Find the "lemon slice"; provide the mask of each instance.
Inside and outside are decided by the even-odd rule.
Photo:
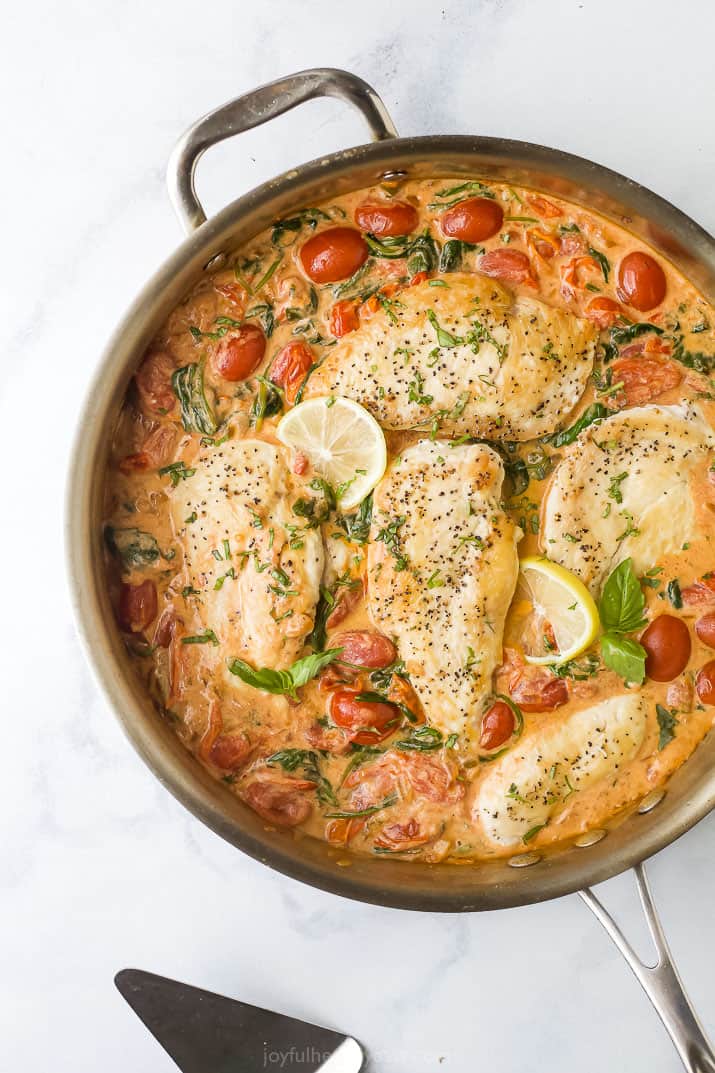
[[[340,397],[317,397],[301,403],[287,412],[279,422],[276,433],[282,443],[305,454],[315,469],[335,490],[339,508],[348,511],[357,506],[375,486],[385,472],[387,461],[386,441],[380,425],[366,409],[354,401]]]
[[[597,637],[600,626],[597,607],[587,588],[573,573],[543,557],[532,556],[522,559],[513,610],[519,619],[521,639],[525,649],[525,660],[531,664],[562,664],[583,652]]]

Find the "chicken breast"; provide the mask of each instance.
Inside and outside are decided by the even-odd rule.
[[[383,307],[354,331],[341,339],[306,384],[305,397],[336,394],[350,397],[369,409],[385,429],[436,428],[447,435],[466,434],[493,439],[526,440],[553,432],[563,423],[582,395],[592,371],[596,334],[593,324],[529,298],[515,297],[497,282],[480,275],[455,273],[444,286],[431,286],[429,281],[407,288],[395,298],[383,300]]]
[[[175,530],[184,550],[185,564],[191,586],[198,591],[198,604],[205,627],[212,629],[228,655],[239,657],[257,666],[284,670],[298,657],[306,634],[312,629],[324,562],[322,539],[318,529],[295,530],[303,521],[291,509],[297,499],[311,497],[289,468],[286,450],[259,440],[230,440],[218,447],[209,447],[192,466],[194,473],[178,484],[171,494],[171,512]]]
[[[368,607],[375,626],[394,640],[430,722],[446,733],[469,730],[468,720],[480,720],[484,703],[491,694],[493,671],[502,658],[502,636],[505,616],[515,589],[518,571],[517,542],[521,534],[501,508],[500,497],[504,473],[501,460],[493,450],[482,444],[451,447],[446,442],[418,441],[393,462],[375,490],[372,527],[368,555]]]
[[[642,695],[628,693],[610,698],[553,723],[545,730],[524,735],[501,759],[497,760],[478,787],[472,809],[473,821],[480,824],[490,842],[505,846],[522,843],[526,835],[545,824],[573,793],[584,790],[599,780],[613,775],[638,752],[645,734],[647,705]]]
[[[625,558],[632,557],[636,573],[644,573],[666,554],[678,552],[697,533],[699,526],[693,492],[693,476],[704,467],[715,446],[715,435],[696,409],[683,406],[652,406],[624,410],[585,430],[556,467],[542,505],[541,547],[547,556],[577,574],[596,596],[611,571]]]

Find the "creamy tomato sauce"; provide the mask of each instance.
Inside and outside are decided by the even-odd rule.
[[[710,729],[715,711],[715,579],[713,454],[706,449],[687,479],[693,506],[692,535],[638,570],[646,621],[628,634],[647,648],[646,678],[633,685],[604,663],[600,642],[565,665],[528,665],[518,595],[506,617],[501,665],[494,672],[491,698],[462,727],[447,735],[411,681],[395,638],[381,635],[367,609],[369,539],[390,547],[390,533],[370,534],[371,498],[345,514],[333,490],[322,489],[308,458],[281,447],[274,432],[281,415],[305,396],[311,376],[335,348],[377,316],[390,319],[408,289],[425,285],[448,288],[456,273],[498,281],[510,293],[566,312],[597,333],[592,374],[574,409],[559,416],[560,435],[519,442],[488,436],[506,469],[502,507],[520,532],[519,556],[551,554],[543,538],[545,496],[561,463],[615,414],[650,406],[694,406],[705,425],[715,426],[715,315],[694,287],[665,260],[627,230],[586,209],[534,191],[485,181],[456,179],[389,184],[304,208],[232,255],[226,268],[206,276],[169,316],[137,370],[115,431],[106,483],[107,578],[120,629],[157,706],[196,759],[272,826],[293,828],[359,852],[463,863],[563,841],[613,821],[676,771]],[[645,727],[633,755],[581,789],[564,772],[575,756],[557,757],[538,786],[549,817],[515,839],[495,840],[488,828],[481,786],[509,759],[566,725],[571,716],[617,696],[643,699]],[[281,487],[272,492],[282,512],[277,522],[260,489],[245,508],[255,513],[255,530],[241,547],[231,531],[211,550],[216,566],[199,576],[187,566],[202,542],[212,502],[190,500],[191,480],[207,458],[240,440],[259,441],[284,453],[287,469]],[[277,693],[229,674],[228,664],[259,649],[268,656],[255,670],[284,671],[289,662],[340,646],[343,652],[296,689]],[[251,636],[250,608],[232,596],[244,569],[256,569],[256,602],[267,598],[272,625],[264,637]],[[443,436],[438,415],[417,429],[385,429],[390,461],[420,440]],[[640,479],[628,466],[610,484],[613,511],[619,510],[621,482]],[[518,764],[503,806],[520,804]],[[322,577],[312,577],[306,541],[322,564]],[[189,504],[182,519],[170,508],[180,494]],[[300,558],[305,579],[300,593],[293,588]],[[589,477],[573,489],[573,497],[588,496]],[[623,531],[633,535],[638,520],[628,516]]]

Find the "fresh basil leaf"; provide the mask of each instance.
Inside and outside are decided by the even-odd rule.
[[[675,609],[679,609],[683,607],[683,602],[681,590],[677,577],[668,582],[667,589],[666,589],[668,598]]]
[[[600,251],[592,247],[588,247],[588,252],[593,259],[599,264],[606,283],[608,284],[611,265],[607,257]]]
[[[194,475],[196,471],[194,468],[188,468],[183,460],[181,460],[162,467],[158,471],[159,475],[169,475],[172,487],[176,487],[182,480],[185,480]]]
[[[414,751],[425,752],[434,751],[441,748],[444,744],[443,734],[436,728],[428,726],[423,726],[412,730],[408,738],[396,742],[396,748],[405,751]]]
[[[407,257],[407,271],[410,278],[422,272],[430,272],[437,266],[439,253],[438,246],[427,230],[413,241],[409,249]]]
[[[368,540],[372,516],[373,499],[371,492],[360,504],[356,513],[348,515],[337,515],[335,520],[351,542],[361,545],[365,544]]]
[[[644,615],[645,601],[631,558],[627,558],[616,567],[605,583],[599,604],[599,614],[605,630],[626,633],[632,632],[647,624]]]
[[[658,751],[663,749],[675,738],[675,728],[678,724],[678,720],[675,717],[675,710],[668,710],[660,704],[656,704],[656,712],[658,723],[660,734],[659,732]]]
[[[278,695],[287,694],[295,697],[295,685],[290,671],[280,670],[275,670],[268,668],[254,668],[241,659],[235,658],[228,663],[228,670],[247,684],[261,691]]]
[[[610,340],[613,345],[617,347],[634,340],[644,334],[652,332],[658,335],[663,335],[663,329],[653,324],[645,322],[638,322],[624,326],[615,326],[611,329],[610,336]]]
[[[317,653],[312,653],[295,662],[291,667],[289,671],[295,688],[302,686],[319,674],[322,669],[337,659],[343,651],[342,646]]]
[[[602,403],[592,403],[571,427],[543,438],[543,441],[557,448],[573,443],[584,429],[606,417],[609,411]]]
[[[268,757],[267,761],[269,765],[277,763],[286,771],[291,772],[301,769],[306,779],[316,783],[316,795],[319,801],[323,804],[334,806],[338,805],[338,799],[330,782],[321,772],[319,755],[313,750],[289,749],[284,749]]]
[[[620,634],[605,632],[601,639],[601,653],[604,664],[622,677],[627,682],[641,685],[645,678],[645,669],[646,651],[639,643]]]
[[[325,814],[327,819],[348,819],[369,816],[392,806],[398,802],[398,794],[392,794],[380,803],[370,807],[355,811],[338,811]]]

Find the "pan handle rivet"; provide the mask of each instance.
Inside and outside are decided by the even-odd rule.
[[[587,832],[575,839],[574,844],[576,847],[585,848],[595,844],[602,840],[605,836],[607,832],[603,829],[597,829]]]
[[[407,177],[407,172],[403,170],[390,170],[382,173],[380,177],[381,181],[393,181]]]
[[[219,252],[206,263],[204,267],[204,271],[212,271],[224,267],[226,260],[226,254],[223,252]]]
[[[541,855],[537,853],[531,852],[514,856],[508,860],[508,865],[515,868],[527,867],[536,863],[541,860]]]
[[[665,796],[665,790],[661,789],[655,789],[644,797],[639,805],[637,810],[641,815],[649,812],[659,804]]]

